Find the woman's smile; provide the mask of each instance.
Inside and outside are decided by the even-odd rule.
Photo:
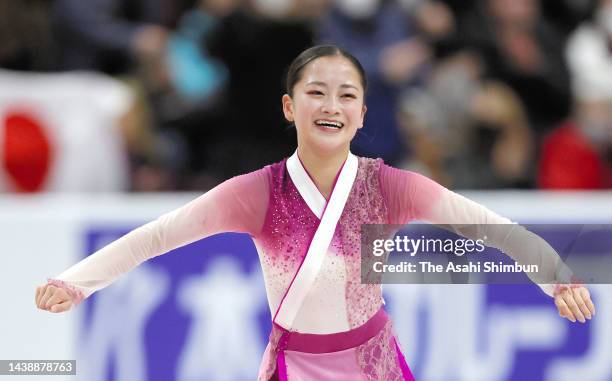
[[[344,125],[345,124],[341,122],[336,120],[330,119],[317,119],[319,120],[315,120],[314,124],[318,129],[327,133],[338,133],[343,129]]]

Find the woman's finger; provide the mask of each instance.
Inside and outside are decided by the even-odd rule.
[[[37,288],[36,286],[35,297],[35,303],[38,308],[39,306],[39,302],[41,294],[41,290],[43,289],[43,286],[38,286]]]
[[[586,322],[585,321],[584,315],[583,315],[578,306],[573,296],[573,292],[570,290],[566,290],[561,294],[568,307],[569,307],[573,314],[576,319],[582,323]]]
[[[58,304],[53,305],[50,310],[50,312],[57,313],[64,312],[68,310],[72,307],[72,301],[68,299]]]
[[[579,288],[573,288],[572,291],[574,299],[577,305],[584,317],[590,320],[592,318],[591,313],[589,309],[584,301],[582,297],[581,288],[582,287],[577,287]]]
[[[53,285],[48,285],[46,288],[40,301],[40,304],[42,309],[46,309],[46,304],[50,297],[53,295],[56,288],[57,287],[51,286]]]
[[[560,316],[566,318],[574,323],[576,320],[569,308],[561,296],[562,295],[557,295],[555,298],[555,304],[557,307],[559,311]]]
[[[39,308],[42,308],[42,306],[41,302],[45,292],[46,292],[47,288],[47,285],[41,285],[43,286],[39,286],[37,292],[37,298],[36,303]]]
[[[48,309],[55,305],[67,300],[59,291],[60,290],[56,290],[56,292],[50,297],[46,303],[45,308]]]
[[[582,297],[590,311],[593,317],[595,314],[595,308],[594,304],[591,299],[589,290],[585,287],[582,287],[581,290]]]
[[[596,315],[595,314],[595,307],[593,302],[592,302],[589,290],[585,287],[581,287],[579,290],[582,297],[587,307],[591,313],[592,316]]]

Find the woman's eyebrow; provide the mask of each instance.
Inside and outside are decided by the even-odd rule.
[[[325,87],[327,87],[327,84],[323,82],[319,81],[312,81],[310,82],[309,82],[305,85],[315,85]]]
[[[315,85],[325,87],[327,87],[327,85],[325,82],[317,81],[312,81],[310,82],[309,82],[305,85]],[[346,83],[339,86],[342,88],[352,88],[356,90],[358,90],[359,89],[355,86],[351,84]]]

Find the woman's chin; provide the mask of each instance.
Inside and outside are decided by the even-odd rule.
[[[351,137],[347,136],[346,131],[341,131],[341,133],[330,133],[319,131],[311,131],[312,133],[299,139],[299,133],[298,136],[299,144],[307,146],[313,151],[318,152],[325,155],[338,153],[340,151],[345,151],[350,147]]]
[[[345,150],[350,146],[350,142],[345,139],[340,139],[337,136],[335,139],[328,137],[324,138],[313,139],[311,142],[313,149],[322,154],[333,154]]]

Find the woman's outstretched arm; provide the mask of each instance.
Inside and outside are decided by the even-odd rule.
[[[426,177],[419,174],[390,167],[382,164],[380,174],[381,187],[388,205],[391,223],[402,224],[415,220],[446,226],[458,234],[471,239],[484,239],[486,245],[499,249],[520,264],[529,265],[534,263],[541,271],[526,274],[548,295],[553,297],[561,315],[573,321],[591,317],[595,310],[588,291],[584,286],[571,283],[572,273],[556,252],[547,242],[537,235],[501,216],[481,205],[447,189]]]
[[[36,303],[38,308],[54,312],[63,312],[82,301],[96,291],[106,287],[119,277],[147,260],[208,236],[223,232],[243,232],[255,236],[260,232],[267,207],[269,190],[267,168],[228,180],[187,204],[162,216],[132,231],[82,260],[38,288],[36,292]]]

